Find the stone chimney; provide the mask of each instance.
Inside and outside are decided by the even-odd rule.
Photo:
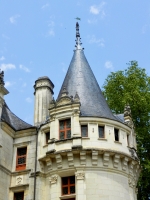
[[[52,101],[53,95],[54,94],[53,91],[54,85],[51,81],[47,76],[42,76],[44,77],[40,77],[35,81],[34,90],[35,88],[34,96],[35,94],[34,109],[34,124],[35,126],[40,124],[46,121],[49,117],[49,110],[48,112],[50,102]]]

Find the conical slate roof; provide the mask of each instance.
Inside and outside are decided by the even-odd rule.
[[[92,71],[84,54],[84,52],[82,48],[81,49],[80,36],[78,29],[79,26],[77,22],[76,29],[77,27],[76,38],[77,36],[76,44],[76,48],[65,78],[58,96],[58,100],[60,98],[64,88],[65,87],[67,91],[69,96],[73,96],[74,97],[76,93],[78,94],[80,99],[81,105],[80,109],[81,113],[81,116],[86,116],[99,117],[106,118],[119,121],[117,119],[112,113],[109,107],[108,106],[99,86],[95,77]]]

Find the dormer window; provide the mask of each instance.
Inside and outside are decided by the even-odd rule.
[[[115,141],[119,141],[119,129],[114,128],[114,133]]]
[[[71,119],[68,119],[64,120],[60,120],[59,123],[59,135],[60,139],[64,139],[71,138]]]

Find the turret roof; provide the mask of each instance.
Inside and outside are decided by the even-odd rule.
[[[77,93],[80,99],[81,105],[80,109],[81,113],[81,116],[86,116],[99,117],[106,118],[119,121],[118,120],[113,114],[108,106],[100,88],[94,75],[84,54],[84,52],[81,46],[79,30],[79,25],[77,22],[76,27],[76,48],[72,59],[66,75],[63,83],[58,96],[58,100],[60,98],[63,91],[63,88],[66,88],[67,91],[69,96],[73,96],[74,97],[76,93]]]

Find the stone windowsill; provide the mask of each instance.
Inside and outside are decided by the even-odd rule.
[[[88,137],[82,137],[82,139],[91,139]]]
[[[98,140],[104,141],[108,141],[107,140],[106,138],[98,138]]]
[[[20,188],[20,189],[24,189],[25,191],[26,187],[29,187],[29,184],[19,184],[21,185],[17,185],[9,187],[9,189],[14,190]]]
[[[15,171],[10,174],[14,175],[20,175],[30,173],[31,169],[24,169],[26,170]]]
[[[66,199],[75,198],[77,196],[74,194],[69,195],[61,196],[60,199]]]
[[[122,144],[122,143],[118,141],[114,141],[115,143],[123,145]]]

